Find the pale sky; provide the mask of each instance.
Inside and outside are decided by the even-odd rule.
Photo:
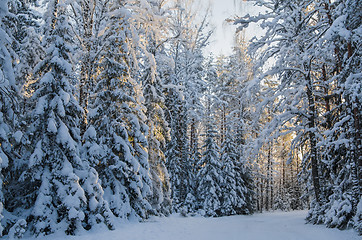
[[[223,54],[226,55],[230,55],[232,51],[233,42],[233,38],[236,28],[236,26],[230,24],[225,22],[224,20],[231,17],[236,16],[243,16],[249,13],[251,15],[257,15],[260,10],[260,8],[255,7],[251,1],[245,2],[241,0],[202,0],[205,1],[210,1],[212,6],[212,11],[211,24],[216,27],[215,32],[211,40],[210,44],[205,51],[208,55],[211,51],[215,56]],[[258,29],[256,25],[251,25],[246,32],[246,37],[249,39],[254,36],[256,32],[260,33],[260,29]]]

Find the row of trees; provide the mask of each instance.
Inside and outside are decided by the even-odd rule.
[[[274,140],[263,139],[265,135],[260,134],[262,130],[270,120],[273,114],[271,108],[263,108],[257,109],[257,104],[264,95],[260,92],[248,90],[254,76],[252,70],[253,66],[253,62],[248,53],[248,43],[245,41],[244,32],[241,31],[235,35],[235,45],[233,49],[233,53],[229,56],[220,56],[215,63],[215,67],[217,75],[214,82],[214,98],[217,131],[219,133],[218,144],[221,145],[225,142],[231,141],[234,149],[238,152],[237,156],[242,156],[243,161],[247,163],[249,169],[252,174],[253,181],[249,181],[254,195],[253,206],[256,211],[285,210],[289,210],[306,209],[309,199],[303,195],[304,189],[303,183],[299,177],[301,170],[301,156],[297,155],[293,156],[293,161],[289,160],[289,153],[294,134],[286,134]],[[263,86],[264,90],[268,85]]]
[[[241,30],[253,22],[259,22],[266,34],[259,39],[253,39],[249,49],[254,60],[254,70],[255,76],[246,89],[250,94],[258,97],[254,120],[255,129],[261,125],[262,129],[254,136],[255,149],[251,151],[253,158],[276,159],[281,151],[275,151],[287,138],[291,138],[291,144],[284,149],[289,149],[288,159],[290,163],[294,161],[298,169],[297,159],[301,159],[301,168],[300,179],[304,180],[307,192],[306,196],[312,198],[311,207],[307,220],[312,223],[323,223],[330,227],[346,228],[354,226],[361,234],[362,214],[362,202],[361,189],[362,185],[361,112],[362,70],[361,55],[361,24],[362,4],[359,0],[283,1],[275,0],[269,1],[259,0],[255,3],[267,11],[256,16],[247,16],[234,20]],[[267,181],[274,179],[267,177]]]
[[[172,211],[186,215],[222,216],[274,209],[302,209],[311,200],[311,210],[307,219],[313,223],[323,223],[330,227],[354,227],[361,232],[361,103],[361,10],[359,0],[337,1],[255,1],[267,12],[253,17],[248,16],[235,20],[241,30],[253,22],[260,22],[266,33],[261,39],[254,39],[248,49],[241,32],[236,35],[235,49],[231,55],[207,59],[202,53],[212,33],[208,25],[208,10],[200,19],[197,1],[135,0],[48,0],[41,4],[35,0],[9,0],[0,2],[0,183],[0,232],[19,239],[25,232],[40,235],[63,231],[70,235],[102,223],[112,230],[118,219],[144,219],[151,215],[169,215]],[[34,11],[34,7],[42,9],[43,15]]]
[[[214,85],[218,77],[211,63],[206,65],[202,52],[211,34],[208,27],[207,14],[200,21],[195,18],[195,1],[127,0],[52,0],[46,1],[8,0],[0,2],[0,165],[1,169],[0,210],[0,233],[16,238],[21,238],[25,232],[36,235],[45,235],[60,231],[70,234],[89,229],[98,224],[103,224],[113,230],[116,219],[144,219],[151,215],[167,215],[174,211],[186,214],[198,212],[206,216],[218,216],[236,214],[248,214],[252,212],[252,188],[250,171],[243,157],[243,132],[241,126],[231,126],[228,130],[224,129],[220,138],[213,126],[220,99]],[[235,107],[234,125],[243,117],[239,105]],[[36,6],[44,15],[35,11]]]

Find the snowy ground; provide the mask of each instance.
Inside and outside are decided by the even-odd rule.
[[[327,229],[323,226],[319,226],[304,224],[305,211],[296,211],[287,213],[281,212],[258,214],[250,216],[237,216],[218,218],[213,218],[191,217],[186,218],[175,215],[168,218],[154,218],[142,223],[126,223],[118,226],[116,231],[98,230],[92,230],[79,236],[73,237],[68,236],[57,237],[53,236],[39,239],[64,240],[70,239],[79,240],[179,240],[361,240],[362,238],[353,230],[342,231],[335,229]]]

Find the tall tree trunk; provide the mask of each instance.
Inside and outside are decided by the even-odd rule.
[[[261,177],[260,182],[260,205],[259,203],[260,207],[260,213],[264,212],[263,211],[264,203],[264,191],[263,186],[264,182],[263,184],[264,179]]]
[[[314,100],[313,89],[312,81],[309,73],[306,77],[307,82],[307,86],[308,110],[308,123],[309,133],[310,155],[309,157],[311,162],[312,172],[312,178],[315,196],[318,203],[321,203],[321,192],[318,165],[317,145],[317,141],[315,131],[316,124],[315,123],[316,117],[315,98]]]
[[[327,76],[326,67],[324,63],[322,67],[322,72],[323,82],[325,85],[324,89],[325,97],[325,107],[327,115],[326,114],[327,129],[331,129],[332,127],[332,119],[331,114],[330,97],[328,97],[329,93],[329,88],[327,78]]]
[[[270,142],[268,147],[267,164],[267,171],[266,188],[266,204],[265,202],[266,207],[266,211],[269,211],[269,208],[272,204],[271,196],[272,194],[271,190],[272,190],[271,180],[272,176],[272,168],[271,151],[272,147]]]

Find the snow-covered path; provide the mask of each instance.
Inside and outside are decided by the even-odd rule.
[[[304,224],[305,211],[295,211],[286,213],[281,212],[258,214],[250,216],[237,216],[218,218],[213,218],[191,217],[186,218],[174,215],[168,218],[153,218],[147,222],[139,223],[128,223],[120,225],[115,231],[96,230],[92,230],[81,236],[73,237],[49,237],[44,239],[50,239],[63,240],[67,239],[82,240],[360,240],[362,239],[354,230],[342,231],[335,229],[327,229],[323,226],[317,226]]]

